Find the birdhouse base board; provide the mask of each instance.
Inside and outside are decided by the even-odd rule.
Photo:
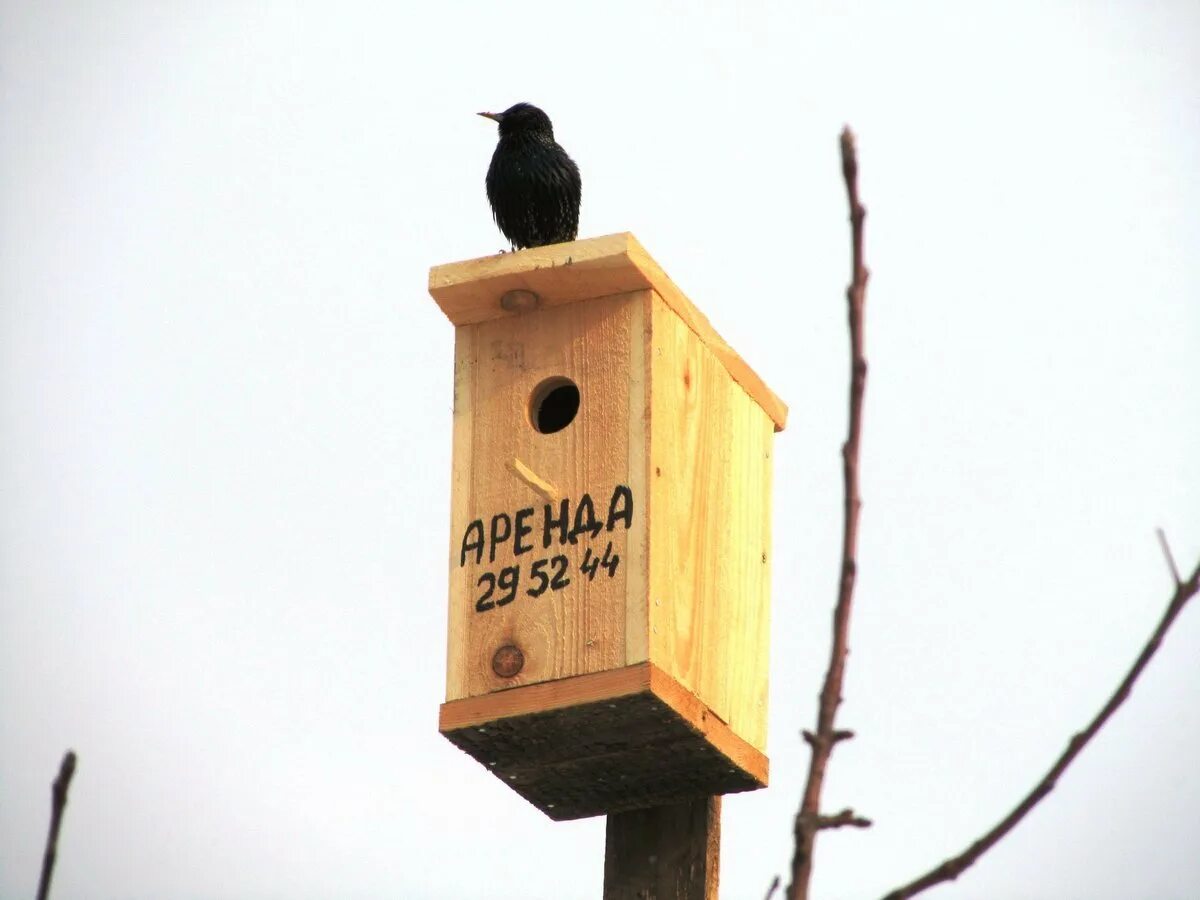
[[[439,731],[553,820],[566,820],[669,804],[699,797],[758,789],[767,785],[768,761],[765,755],[738,736],[704,704],[669,675],[648,662],[619,669],[514,688],[442,704]]]

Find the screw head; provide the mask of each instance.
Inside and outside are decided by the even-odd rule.
[[[541,302],[539,295],[533,291],[522,289],[513,289],[503,294],[500,299],[501,308],[509,312],[521,312],[537,309]]]
[[[508,644],[497,649],[492,660],[492,668],[496,675],[502,678],[511,678],[517,675],[522,670],[525,660],[523,652],[516,645]]]

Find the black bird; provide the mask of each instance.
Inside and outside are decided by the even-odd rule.
[[[502,113],[483,112],[478,114],[498,122],[500,138],[486,176],[487,193],[495,221],[515,249],[573,241],[577,234],[581,192],[581,178],[576,164],[554,139],[551,121],[542,110],[528,103],[518,103]]]

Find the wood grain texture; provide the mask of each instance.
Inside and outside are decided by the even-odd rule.
[[[625,638],[626,642],[626,666],[649,660],[649,594],[648,569],[650,552],[648,523],[651,513],[649,505],[649,479],[651,419],[649,361],[652,357],[652,327],[653,291],[638,292],[640,309],[634,312],[629,349],[630,356],[628,469],[630,485],[642,506],[640,529],[627,540],[627,585]]]
[[[628,251],[631,234],[617,234],[608,236],[505,253],[432,267],[429,274],[429,292],[454,325],[465,325],[513,315],[500,307],[500,296],[511,290],[531,290],[539,296],[543,308],[651,288],[646,279],[630,261]]]
[[[657,294],[652,300],[653,357],[651,364],[650,564],[649,575],[650,659],[721,717],[734,731],[759,749],[765,748],[769,651],[770,531],[773,424],[764,411],[730,381],[718,358]]]
[[[651,665],[645,663],[602,672],[534,684],[519,688],[446,702],[440,708],[439,729],[445,732],[483,725],[490,722],[572,707],[651,691]]]
[[[644,367],[632,367],[642,350],[647,292],[641,291],[486,321],[456,328],[456,352],[447,681],[448,701],[500,689],[622,667],[630,660],[626,644],[627,595],[644,596],[645,521],[645,430],[630,427],[630,419],[644,420],[646,395]],[[547,501],[541,484],[560,492],[572,518],[584,493],[591,497],[597,517],[604,520],[616,485],[626,485],[634,492],[632,526],[562,544],[553,532],[549,546],[544,545],[546,509],[556,517],[562,508]],[[569,426],[555,433],[542,434],[531,424],[529,404],[537,386],[554,377],[569,377],[580,389],[580,410]],[[520,510],[529,510],[531,551],[518,554],[511,539],[485,551],[481,560],[463,549],[468,527],[477,520],[490,540],[493,518],[503,514],[513,521]],[[567,557],[569,586],[536,597],[528,595],[532,562],[557,555]],[[521,568],[515,600],[478,612],[475,604],[485,591],[479,580],[514,564]],[[621,562],[611,577],[604,570],[591,579],[579,571],[588,549],[599,555],[610,540]],[[524,668],[513,678],[501,678],[492,669],[492,655],[503,645],[518,646],[525,658]],[[634,640],[634,657],[645,658],[645,637]]]
[[[644,663],[618,670],[541,683],[445,703],[440,710],[439,730],[510,787],[553,819],[570,819],[673,803],[698,797],[758,789],[768,782],[767,757],[740,738],[682,686],[652,664]]]
[[[631,233],[622,233],[432,267],[429,278],[429,292],[454,325],[466,325],[515,315],[500,308],[500,297],[509,290],[531,290],[539,296],[543,309],[577,301],[652,288],[708,347],[733,379],[761,406],[779,431],[786,426],[787,407],[743,359],[722,339],[708,320],[664,272]]]
[[[616,235],[434,268],[429,289],[456,326],[447,689],[438,727],[450,739],[552,818],[567,819],[680,802],[765,786],[772,445],[787,411],[629,234]],[[537,429],[531,403],[547,383],[566,379],[579,388],[579,412],[565,429],[547,434]],[[500,310],[499,295],[516,288],[537,292],[541,305],[518,314]],[[557,589],[530,595],[538,570],[559,560],[565,580]],[[608,513],[616,489],[629,495],[632,512],[626,524]],[[585,493],[602,530],[577,527]],[[611,569],[596,571],[593,562],[610,549]],[[519,572],[515,591],[505,593],[503,578]],[[525,523],[523,545],[513,535]],[[566,526],[552,525],[567,509]]]
[[[714,900],[718,897],[721,797],[705,797],[670,805],[609,815],[606,825],[606,837],[603,899],[609,900]]]

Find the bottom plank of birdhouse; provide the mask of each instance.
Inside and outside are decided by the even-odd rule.
[[[704,704],[669,675],[648,662],[619,669],[519,687],[442,704],[439,731],[552,819],[567,820],[667,804],[698,797],[751,790],[766,786],[769,762],[763,753],[739,737]]]

